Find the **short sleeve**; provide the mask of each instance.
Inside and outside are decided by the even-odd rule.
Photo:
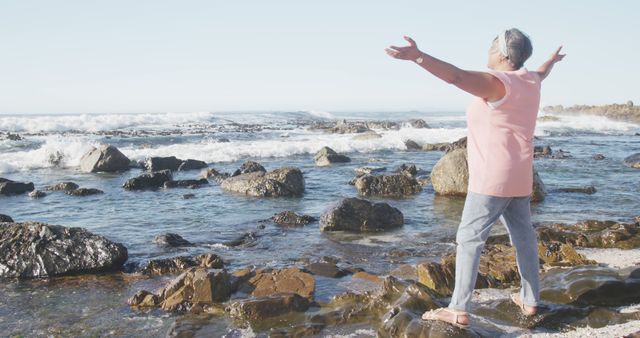
[[[488,72],[500,80],[503,84],[505,88],[505,93],[504,97],[497,101],[492,102],[484,101],[493,109],[495,109],[502,105],[509,97],[511,93],[511,80],[504,72],[489,70]]]

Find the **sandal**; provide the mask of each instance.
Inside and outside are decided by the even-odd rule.
[[[516,304],[520,309],[523,315],[528,316],[532,316],[537,314],[537,307],[529,307],[533,309],[528,310],[525,308],[525,304],[521,301],[520,296],[518,293],[512,293],[510,296],[512,302]]]
[[[425,312],[422,316],[422,320],[433,320],[442,321],[456,326],[462,328],[466,328],[470,325],[467,323],[462,323],[458,320],[459,316],[468,316],[468,312],[459,311],[444,307]],[[442,312],[446,312],[454,315],[453,321],[448,320],[440,316],[439,316]]]

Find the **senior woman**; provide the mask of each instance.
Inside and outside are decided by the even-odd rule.
[[[412,38],[404,37],[410,45],[403,47],[391,46],[385,50],[393,58],[412,61],[437,77],[475,96],[467,111],[469,184],[464,207],[456,238],[457,245],[456,254],[455,287],[449,306],[427,312],[422,317],[426,320],[439,320],[463,327],[470,325],[468,311],[477,276],[481,252],[493,224],[499,217],[506,226],[511,240],[517,251],[517,263],[522,282],[520,292],[511,296],[512,301],[519,307],[524,315],[536,315],[539,298],[539,287],[537,238],[531,222],[530,203],[533,181],[533,136],[539,106],[541,82],[548,76],[555,63],[563,59],[560,46],[537,71],[529,71],[522,66],[532,53],[532,46],[529,38],[518,29],[513,28],[502,32],[494,39],[489,52],[488,71],[473,71],[463,70],[420,51]]]

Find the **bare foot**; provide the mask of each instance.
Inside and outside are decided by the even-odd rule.
[[[465,327],[469,326],[469,318],[468,313],[461,311],[454,310],[449,308],[440,308],[425,312],[422,317],[423,320],[436,320],[446,322],[454,325],[460,327]]]
[[[537,314],[537,307],[534,307],[523,304],[519,294],[518,293],[515,293],[511,294],[511,299],[521,310],[524,316],[532,316],[536,314]]]

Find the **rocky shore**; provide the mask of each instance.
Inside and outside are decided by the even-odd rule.
[[[604,116],[611,119],[631,122],[640,123],[640,106],[635,106],[632,101],[623,104],[595,105],[576,105],[568,107],[565,107],[561,105],[549,106],[542,107],[542,111],[550,113],[565,114],[569,113],[574,114],[578,113],[582,114],[586,114]]]

